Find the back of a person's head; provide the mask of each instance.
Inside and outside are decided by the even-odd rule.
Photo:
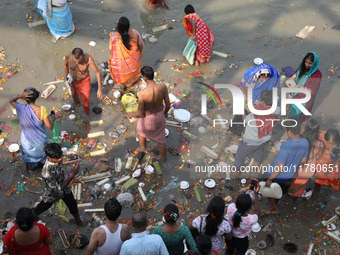
[[[63,155],[63,153],[61,147],[58,143],[50,143],[45,146],[44,150],[47,156],[54,159],[58,159],[62,157]]]
[[[195,13],[194,7],[190,4],[188,4],[185,8],[184,10],[185,14]]]
[[[172,224],[176,222],[179,217],[179,211],[177,206],[173,204],[168,204],[164,209],[164,218],[166,223]]]
[[[211,253],[212,246],[212,242],[209,236],[202,234],[203,235],[199,235],[196,240],[196,245],[198,250],[200,254],[201,255],[210,255]]]
[[[319,129],[320,131],[320,126],[318,122],[314,119],[310,119],[306,124],[305,126],[304,133],[303,131],[302,137],[307,139],[310,144],[315,140],[318,139]]]
[[[116,221],[121,214],[122,208],[121,204],[118,202],[116,198],[111,198],[105,203],[104,208],[105,213],[108,220],[112,221]]]
[[[340,137],[339,132],[335,129],[328,129],[327,132],[326,132],[324,137],[327,142],[331,142],[338,143],[340,142]]]
[[[30,93],[32,94],[27,97],[24,99],[28,102],[26,103],[35,103],[36,99],[39,97],[39,93],[35,88],[29,87],[25,89],[24,92],[28,91],[32,92]]]
[[[241,220],[242,220],[241,215],[245,214],[251,207],[252,203],[252,200],[249,194],[242,194],[238,196],[236,202],[235,202],[237,210],[234,215],[232,220],[233,222],[233,227],[236,228],[240,226]]]
[[[152,67],[148,66],[144,66],[143,68],[142,66],[141,73],[142,77],[144,77],[148,79],[149,80],[153,80],[154,78],[154,71]]]
[[[264,102],[266,104],[264,105],[271,106],[272,106],[273,103],[272,92],[273,91],[265,90],[261,92],[260,100]]]
[[[296,124],[296,122],[291,121],[291,124],[295,124],[294,123],[297,125],[294,126],[292,126],[286,127],[287,132],[289,131],[294,135],[299,135],[300,133],[300,124],[298,123]],[[288,120],[287,123],[289,122]]]
[[[139,229],[146,228],[148,224],[148,221],[147,216],[145,212],[140,211],[140,212],[135,213],[132,218],[132,225],[135,229]]]
[[[84,55],[83,50],[80,48],[74,48],[72,51],[72,56],[73,54],[75,58],[78,59]]]
[[[219,226],[222,222],[224,218],[225,202],[222,197],[218,196],[215,196],[210,202],[207,208],[208,215],[207,216],[206,221],[206,225],[205,234],[211,237],[212,236],[216,235]]]
[[[31,209],[23,207],[24,208],[21,208],[17,211],[15,223],[17,224],[19,229],[25,232],[29,231],[33,226],[35,221],[35,218],[33,213]]]
[[[129,50],[131,49],[130,38],[130,34],[129,36],[128,32],[130,28],[130,23],[128,18],[124,16],[122,16],[118,21],[116,28],[116,31],[121,35],[123,42],[124,46]]]

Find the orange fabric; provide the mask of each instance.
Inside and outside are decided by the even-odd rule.
[[[140,70],[142,67],[141,61],[142,55],[138,47],[138,42],[134,39],[130,40],[131,49],[129,51],[124,45],[121,37],[118,32],[111,32],[110,35],[110,45],[111,59],[109,59],[109,67],[111,76],[114,80],[114,84],[119,84],[125,87],[131,86],[140,76]],[[136,30],[132,30],[135,36],[137,36],[140,38],[139,34]]]
[[[331,157],[331,152],[327,145],[327,144],[324,137],[326,132],[327,131],[320,131],[319,135],[319,139],[323,141],[325,144],[325,150],[323,154],[317,162],[317,166],[323,170],[323,166],[328,166],[328,171],[320,171],[316,171],[315,176],[316,179],[315,182],[323,186],[329,186],[333,189],[339,192],[340,188],[340,178],[339,165],[338,167],[332,162]]]
[[[165,0],[148,0],[148,3],[149,7],[154,8],[158,5],[162,5],[162,6],[166,7]]]
[[[324,143],[322,141],[318,140],[313,143],[313,148],[310,152],[307,163],[301,168],[300,167],[296,177],[293,181],[289,189],[289,194],[292,196],[298,197],[302,197],[303,193],[306,188],[306,185],[308,181],[315,173],[314,169],[315,169],[317,162],[317,161],[322,155],[324,151],[325,147]]]
[[[89,115],[89,105],[91,86],[91,79],[89,75],[88,77],[79,82],[73,81],[73,85],[75,89],[75,91],[77,95],[82,102],[83,109],[84,109],[87,115]]]
[[[211,54],[213,45],[215,41],[215,38],[212,32],[201,18],[195,13],[190,13],[184,17],[183,22],[184,27],[189,37],[193,37],[193,28],[190,22],[188,21],[190,20],[194,21],[196,25],[196,35],[195,33],[197,46],[196,54],[196,58],[200,63],[204,63],[209,61]]]

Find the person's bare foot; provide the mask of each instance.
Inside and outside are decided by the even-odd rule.
[[[263,214],[267,215],[274,214],[279,214],[279,211],[271,209],[269,209]]]

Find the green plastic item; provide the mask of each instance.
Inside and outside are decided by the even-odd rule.
[[[195,195],[198,202],[201,203],[202,201],[201,196],[199,190],[197,186],[195,186],[194,189]]]
[[[20,123],[18,119],[14,119],[10,122],[13,123],[11,124],[15,126],[20,124]]]
[[[160,167],[158,162],[157,161],[153,163],[155,169],[158,175],[162,175],[163,174]]]
[[[57,122],[55,120],[53,128],[51,129],[51,133],[52,141],[54,142],[58,142],[59,140],[59,131]]]

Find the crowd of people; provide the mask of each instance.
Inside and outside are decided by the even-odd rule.
[[[122,207],[116,199],[112,198],[106,202],[104,208],[106,223],[93,231],[85,254],[109,255],[118,254],[183,254],[186,246],[193,254],[207,255],[216,254],[226,248],[226,254],[245,254],[249,246],[249,237],[253,225],[257,224],[260,211],[260,205],[258,197],[260,186],[252,184],[242,190],[234,202],[226,206],[224,199],[218,196],[212,198],[205,213],[192,220],[189,226],[179,224],[180,217],[178,207],[174,204],[167,205],[163,211],[163,225],[156,227],[151,235],[147,232],[148,220],[146,213],[142,211],[136,213],[132,218],[133,234],[128,225],[119,223]],[[23,93],[10,99],[10,104],[16,109],[21,128],[21,145],[22,157],[29,171],[41,170],[45,186],[42,200],[34,209],[22,208],[18,210],[15,223],[4,238],[4,251],[10,254],[51,254],[49,246],[53,241],[47,228],[43,225],[35,222],[40,214],[47,210],[60,199],[64,201],[79,226],[84,225],[79,215],[77,204],[69,185],[79,171],[79,165],[74,165],[68,177],[62,164],[63,156],[60,145],[56,143],[48,143],[47,129],[52,130],[55,120],[55,113],[48,113],[45,107],[36,105],[39,93],[35,88],[25,88]],[[271,187],[272,183],[277,183],[281,188],[283,194],[287,193],[294,198],[311,198],[313,191],[319,191],[321,186],[328,186],[337,191],[340,191],[339,160],[340,133],[335,129],[320,130],[320,124],[302,113],[296,106],[290,104],[288,117],[297,120],[297,125],[286,128],[286,141],[282,144],[265,181],[265,187]],[[154,80],[154,70],[148,66],[142,66],[143,41],[138,32],[130,27],[129,18],[121,17],[114,32],[110,33],[110,41],[109,48],[111,56],[108,62],[108,67],[115,84],[129,89],[141,76],[148,86],[138,94],[138,111],[127,114],[129,118],[138,118],[137,130],[141,149],[146,150],[146,138],[160,145],[162,162],[166,161],[167,147],[165,139],[165,123],[170,107],[170,102],[167,87],[163,84],[156,84]],[[95,72],[98,83],[97,98],[103,99],[101,75],[92,57],[79,48],[75,48],[64,57],[65,80],[70,84],[74,104],[80,104],[80,99],[85,112],[89,115],[91,83],[89,67]],[[244,89],[246,98],[251,87],[253,107],[258,110],[268,110],[273,104],[272,89],[281,87],[279,72],[269,64],[261,63],[246,72],[241,82],[237,86]],[[243,132],[241,141],[235,156],[234,166],[238,169],[245,165],[246,158],[252,154],[254,158],[254,166],[260,167],[264,157],[265,149],[270,143],[275,125],[247,126]],[[214,35],[205,23],[196,13],[192,5],[186,5],[183,23],[187,34],[197,45],[194,58],[195,66],[209,61],[215,39]],[[314,52],[308,52],[298,68],[294,70],[290,79],[296,83],[296,87],[305,88],[311,93],[311,99],[303,106],[311,112],[323,77],[319,69],[319,55]],[[67,1],[59,0],[48,1],[36,0],[37,5],[52,32],[56,15],[64,13],[69,18],[71,14]],[[265,214],[279,214],[279,199],[268,197],[269,207]],[[262,116],[246,111],[245,119],[279,118],[280,108],[270,115]],[[160,5],[167,7],[164,1],[148,0],[150,7]],[[253,190],[255,214],[250,214],[253,202],[248,190]],[[291,98],[300,99],[305,98],[305,93],[294,93]],[[65,28],[71,34],[75,28],[72,21],[70,26]],[[25,100],[24,104],[18,103],[19,98]],[[302,133],[300,123],[304,124]]]

